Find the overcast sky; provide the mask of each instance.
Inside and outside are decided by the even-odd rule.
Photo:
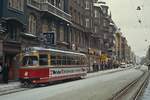
[[[121,31],[123,34],[127,39],[128,43],[131,47],[133,51],[134,51],[136,55],[141,56],[145,56],[146,52],[148,48],[148,45],[150,45],[150,0],[104,0],[102,1],[106,1],[109,6],[111,11],[112,17],[114,21],[121,30]],[[136,10],[137,6],[140,6],[141,8],[141,10]],[[139,20],[141,20],[141,24],[140,25]]]

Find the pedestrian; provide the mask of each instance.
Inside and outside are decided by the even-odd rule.
[[[2,64],[0,64],[0,84],[2,80]]]
[[[8,83],[8,77],[9,71],[8,64],[6,62],[3,66],[2,74],[3,78],[3,82],[6,83]]]
[[[148,64],[148,70],[150,70],[150,64]]]
[[[0,63],[0,75],[2,72],[2,65]]]

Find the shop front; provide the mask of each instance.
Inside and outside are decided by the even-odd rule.
[[[18,69],[16,65],[15,56],[20,52],[21,48],[21,47],[20,43],[16,42],[12,42],[8,41],[6,42],[1,40],[0,43],[1,48],[0,51],[0,55],[1,53],[0,57],[0,61],[2,64],[7,63],[9,72],[8,76],[9,74],[9,80],[13,80],[17,79],[18,74],[18,70],[16,69]]]

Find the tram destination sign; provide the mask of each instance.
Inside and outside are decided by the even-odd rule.
[[[55,33],[53,32],[49,32],[47,33],[43,33],[44,43],[45,46],[48,47],[56,44],[56,40]]]

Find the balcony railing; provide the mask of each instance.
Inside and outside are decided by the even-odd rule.
[[[40,3],[34,0],[27,0],[27,4],[32,7],[36,9],[40,10]]]
[[[50,3],[46,0],[42,0],[39,2],[38,2],[34,0],[27,0],[27,4],[31,7],[32,7],[41,11],[45,11],[54,15],[55,16],[56,16],[62,19],[63,20],[68,21],[66,22],[71,22],[71,16],[72,15],[68,14],[62,10],[57,7],[56,7]]]

